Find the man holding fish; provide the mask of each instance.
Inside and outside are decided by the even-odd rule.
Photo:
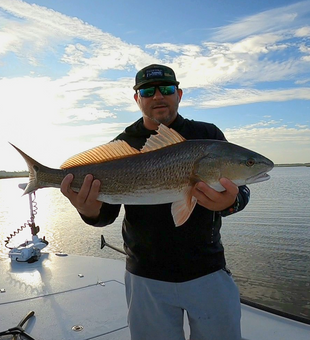
[[[222,217],[242,210],[249,201],[250,193],[245,184],[266,180],[269,176],[265,173],[272,168],[272,162],[255,153],[248,154],[249,149],[235,150],[236,145],[230,150],[230,143],[226,142],[223,133],[213,124],[184,119],[177,111],[183,94],[173,70],[165,65],[150,65],[139,71],[135,77],[134,98],[142,113],[142,117],[124,130],[115,140],[121,140],[151,159],[158,158],[154,177],[149,177],[150,170],[135,176],[135,182],[139,183],[139,189],[133,192],[128,200],[108,200],[103,197],[99,201],[100,192],[105,190],[102,180],[92,173],[87,174],[79,192],[73,184],[74,176],[70,170],[71,163],[64,167],[68,173],[61,183],[61,191],[71,202],[86,223],[96,226],[105,226],[113,223],[120,211],[121,203],[124,203],[125,211],[123,227],[124,248],[127,254],[125,279],[128,308],[128,320],[132,340],[184,340],[183,323],[184,310],[187,314],[191,331],[190,340],[241,340],[240,325],[240,300],[238,290],[226,265],[220,233]],[[171,164],[178,155],[177,166],[191,166],[190,176],[186,180],[185,184],[174,193],[169,182],[164,189],[161,186],[169,171],[174,171],[171,177],[171,182],[180,175]],[[146,191],[159,191],[149,201],[142,193],[144,184],[143,176],[147,182],[153,182]],[[186,145],[199,145],[190,157],[186,158],[187,150],[182,148]],[[127,164],[135,161],[135,155],[126,157],[126,150],[122,157],[127,159]],[[205,144],[208,151],[201,155],[199,140]],[[210,177],[216,177],[215,181],[206,181]],[[243,159],[234,159],[235,155],[240,156]],[[145,167],[141,162],[138,169]],[[217,169],[232,168],[227,171]],[[261,166],[255,173],[254,168]],[[223,142],[214,142],[209,140],[218,140]]]

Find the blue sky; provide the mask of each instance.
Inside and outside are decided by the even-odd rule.
[[[99,0],[0,0],[0,101],[1,123],[0,148],[0,170],[26,170],[25,162],[7,142],[14,143],[35,159],[50,167],[57,167],[71,155],[109,141],[129,124],[142,116],[133,98],[134,76],[139,69],[151,63],[161,63],[171,66],[175,71],[184,93],[179,112],[187,118],[215,123],[225,134],[228,140],[261,153],[278,163],[310,162],[310,0],[303,1],[275,0],[263,1],[241,0],[159,0],[155,2],[115,0],[111,1]]]

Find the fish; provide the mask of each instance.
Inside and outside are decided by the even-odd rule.
[[[70,173],[75,175],[70,187],[75,191],[79,192],[86,174],[92,174],[95,179],[99,179],[101,184],[98,200],[110,204],[147,205],[171,203],[171,211],[175,226],[180,226],[186,222],[195,207],[197,200],[192,194],[196,183],[203,181],[212,188],[220,192],[224,190],[218,179],[224,177],[229,179],[238,186],[265,181],[271,177],[267,174],[273,167],[273,162],[267,158],[253,151],[227,141],[206,139],[187,140],[176,131],[160,123],[156,133],[149,137],[140,151],[132,147],[126,141],[118,140],[101,145],[73,156],[63,163],[58,170],[40,164],[17,147],[11,144],[23,157],[28,165],[29,173],[29,181],[23,194],[30,194],[40,188],[51,187],[59,188],[64,177]]]

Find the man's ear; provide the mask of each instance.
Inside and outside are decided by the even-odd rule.
[[[135,93],[134,96],[135,101],[137,102],[138,100],[138,93]]]
[[[178,91],[179,101],[180,103],[183,93],[182,89],[178,89],[177,91]]]

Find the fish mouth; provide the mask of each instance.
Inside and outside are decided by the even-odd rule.
[[[255,183],[257,183],[269,180],[270,179],[270,175],[266,174],[274,168],[274,164],[271,160],[267,159],[266,160],[264,163],[264,166],[262,167],[262,171],[257,174],[250,177],[246,180],[246,184]]]
[[[246,180],[246,184],[256,183],[265,181],[270,179],[270,177],[266,172],[262,172],[254,176],[250,177]]]

